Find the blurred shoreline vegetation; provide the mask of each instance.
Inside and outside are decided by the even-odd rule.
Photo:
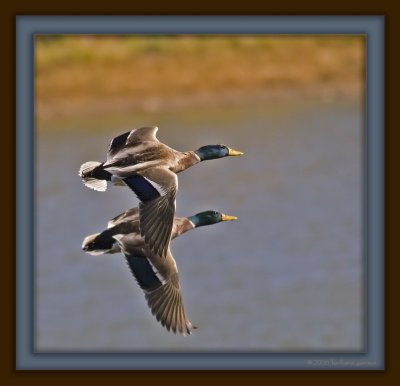
[[[56,119],[132,111],[150,112],[200,106],[252,102],[260,98],[280,98],[312,96],[329,100],[336,100],[343,97],[360,97],[364,88],[365,68],[365,37],[361,35],[228,35],[203,36],[189,35],[150,36],[118,35],[35,35],[35,111],[38,128]]]

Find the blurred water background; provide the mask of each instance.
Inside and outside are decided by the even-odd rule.
[[[265,351],[275,352],[318,351],[357,351],[363,349],[362,171],[362,106],[360,94],[335,97],[300,92],[293,96],[275,98],[261,95],[232,104],[215,101],[211,104],[192,104],[178,108],[138,108],[125,111],[80,113],[45,120],[45,115],[38,117],[36,136],[35,317],[35,350],[42,351]],[[237,221],[197,229],[175,240],[171,248],[178,265],[186,310],[189,317],[199,328],[191,337],[176,336],[163,329],[151,314],[140,289],[131,275],[122,255],[90,256],[80,249],[85,235],[102,231],[110,218],[139,203],[127,188],[112,187],[104,194],[85,188],[77,174],[80,164],[89,160],[104,160],[110,139],[130,129],[144,125],[157,125],[159,140],[178,150],[193,150],[203,145],[221,143],[243,151],[245,156],[204,162],[179,175],[177,215],[188,216],[203,210],[214,209],[240,217]]]

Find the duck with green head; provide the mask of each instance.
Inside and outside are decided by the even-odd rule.
[[[88,236],[84,240],[82,246],[83,250],[94,255],[122,252],[134,277],[144,292],[148,305],[158,321],[169,331],[186,335],[191,334],[191,330],[196,328],[187,317],[184,309],[178,274],[177,266],[169,248],[165,259],[152,252],[140,234],[139,215],[138,208],[133,208],[117,216],[108,223],[108,228],[102,232]],[[210,210],[188,217],[175,217],[173,223],[172,240],[190,230],[203,226],[210,225],[225,221],[237,220],[236,216],[230,216],[214,210]]]
[[[176,204],[176,196],[178,188],[178,180],[176,174],[200,162],[230,156],[238,156],[243,154],[224,145],[209,145],[201,147],[197,150],[184,152],[177,151],[160,142],[156,137],[157,127],[142,127],[123,134],[113,139],[110,144],[106,161],[102,163],[92,161],[84,163],[79,170],[79,174],[86,186],[99,191],[106,191],[108,181],[117,184],[125,184],[136,194],[140,201],[139,207],[140,231],[152,251],[162,257],[166,256],[172,230]]]

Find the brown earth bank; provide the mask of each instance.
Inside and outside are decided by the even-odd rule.
[[[227,105],[255,102],[260,99],[276,99],[314,97],[329,101],[346,97],[360,96],[364,87],[365,40],[363,36],[334,35],[302,36],[146,36],[39,36],[35,36],[35,119],[38,127],[45,126],[55,120],[136,110],[149,112],[184,108],[196,106]]]

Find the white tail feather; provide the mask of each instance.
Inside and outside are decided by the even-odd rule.
[[[101,191],[103,192],[107,190],[107,181],[103,180],[99,180],[94,178],[88,177],[84,177],[83,180],[84,185],[88,187],[97,191]]]
[[[101,163],[96,161],[89,161],[87,162],[82,164],[79,170],[79,176],[82,177],[84,173],[85,174],[91,171],[98,166],[102,164]]]
[[[88,187],[97,191],[106,191],[107,187],[107,181],[103,180],[101,180],[85,175],[87,174],[100,165],[101,165],[101,163],[96,161],[90,161],[83,164],[82,164],[79,170],[79,176],[82,178],[84,185]]]

